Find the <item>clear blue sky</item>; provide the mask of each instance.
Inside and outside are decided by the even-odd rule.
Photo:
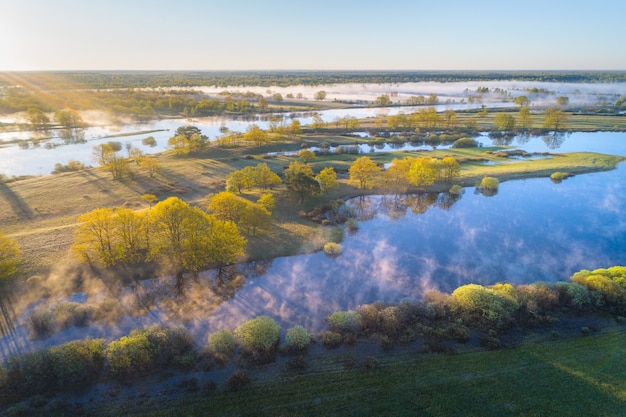
[[[626,70],[626,0],[569,1],[535,0],[443,0],[371,1],[313,0],[196,0],[3,0],[0,6],[0,70],[102,70],[325,69],[608,69]]]

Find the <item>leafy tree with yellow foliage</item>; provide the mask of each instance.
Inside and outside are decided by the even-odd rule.
[[[382,170],[371,158],[364,156],[355,160],[349,168],[349,179],[348,184],[357,186],[359,188],[373,188],[377,181],[382,171]]]

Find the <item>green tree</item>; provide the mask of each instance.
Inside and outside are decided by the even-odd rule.
[[[565,129],[568,123],[567,116],[564,112],[555,108],[547,108],[544,113],[545,118],[544,120],[543,127],[552,130],[556,132],[560,130]]]
[[[272,189],[276,185],[282,183],[281,178],[277,174],[272,171],[266,163],[261,163],[252,169],[251,174],[253,180],[253,184],[258,186],[265,190],[268,188]]]
[[[272,224],[271,214],[263,205],[250,202],[249,201],[244,209],[239,223],[238,224],[247,231],[247,234],[256,235],[258,229],[266,229]]]
[[[321,129],[326,127],[326,124],[322,118],[319,114],[315,113],[312,119],[311,128],[315,130],[315,131],[319,131]]]
[[[522,95],[515,98],[514,103],[522,108],[526,108],[530,105],[530,101],[527,96]]]
[[[17,267],[20,257],[20,250],[17,244],[12,240],[0,232],[0,283],[12,275],[17,271]]]
[[[202,134],[201,130],[197,127],[190,125],[184,125],[186,126],[181,126],[175,131],[175,135],[168,140],[168,145],[174,149],[174,153],[180,156],[198,153],[204,150],[208,144],[208,137]]]
[[[54,118],[57,123],[61,126],[65,128],[77,128],[83,126],[83,121],[81,117],[77,113],[73,111],[63,110],[59,110],[54,113]]]
[[[389,95],[385,94],[378,96],[373,103],[374,106],[383,107],[389,106],[393,103],[392,102],[390,98]]]
[[[560,107],[562,106],[566,106],[568,105],[570,100],[569,99],[567,96],[558,96],[556,100],[556,105]]]
[[[523,129],[527,129],[531,126],[532,122],[530,111],[527,107],[521,107],[519,111],[518,118],[518,125]]]
[[[327,95],[327,93],[323,90],[319,90],[315,95],[315,100],[322,101],[326,99]]]
[[[287,189],[298,197],[298,202],[302,204],[307,196],[318,196],[321,192],[320,183],[314,179],[311,175],[307,175],[303,170],[289,176],[286,180]]]
[[[458,121],[457,116],[455,111],[451,109],[450,109],[443,112],[443,118],[444,126],[448,129],[455,127],[458,123]]]
[[[243,169],[235,171],[229,174],[226,178],[226,187],[228,191],[231,191],[241,193],[242,188],[250,189],[255,183],[254,173],[251,167],[245,167],[251,169]]]
[[[499,113],[495,116],[494,123],[497,129],[501,131],[510,131],[514,128],[516,123],[515,118],[511,115],[503,113]]]
[[[348,184],[355,185],[359,188],[373,188],[377,182],[382,170],[378,165],[367,156],[363,156],[355,160],[351,165],[349,169],[349,179]]]
[[[30,107],[26,111],[26,118],[31,125],[32,129],[39,129],[44,128],[50,123],[50,119],[46,115],[46,114],[39,109]]]

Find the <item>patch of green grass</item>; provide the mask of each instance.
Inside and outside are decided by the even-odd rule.
[[[437,354],[385,356],[383,362],[374,369],[366,367],[367,358],[351,355],[354,366],[348,369],[339,362],[320,357],[319,363],[307,360],[309,371],[293,376],[284,375],[268,381],[256,381],[236,392],[225,392],[223,388],[206,397],[192,395],[164,405],[156,401],[140,406],[98,403],[93,410],[94,415],[113,415],[122,408],[127,416],[171,416],[175,415],[198,416],[374,416],[503,416],[623,416],[626,403],[626,362],[622,360],[626,350],[626,336],[619,332],[591,337],[538,344],[529,343],[513,349],[452,355]]]

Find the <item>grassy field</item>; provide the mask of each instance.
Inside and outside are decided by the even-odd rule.
[[[161,200],[173,195],[204,208],[207,195],[224,191],[226,174],[245,166],[265,163],[278,174],[298,157],[282,155],[267,156],[268,152],[299,150],[303,144],[311,146],[326,142],[334,144],[353,144],[362,140],[344,136],[310,135],[288,142],[272,143],[264,147],[245,146],[228,149],[213,146],[200,158],[178,158],[167,152],[157,156],[163,169],[153,179],[135,165],[133,179],[126,182],[112,181],[110,174],[98,168],[0,183],[0,230],[18,242],[24,255],[17,276],[22,280],[34,275],[46,274],[60,260],[66,259],[79,215],[101,207],[126,207],[139,210],[149,207],[140,197],[147,193],[155,194]],[[341,186],[322,197],[307,199],[303,205],[298,205],[287,194],[284,184],[273,190],[277,201],[273,228],[267,233],[251,238],[247,249],[248,259],[269,258],[319,250],[327,240],[328,230],[300,217],[299,213],[331,200],[364,193],[381,193],[380,189],[360,190],[347,185],[349,165],[361,155],[344,153],[321,156],[311,163],[316,172],[327,166],[335,167]],[[408,156],[453,157],[462,162],[461,176],[454,182],[471,187],[485,175],[498,177],[501,181],[518,178],[547,176],[556,171],[583,173],[611,169],[624,158],[589,153],[555,154],[545,158],[533,160],[517,160],[498,157],[488,152],[498,148],[476,148],[472,149],[452,149],[410,153],[394,152],[368,154],[372,159],[381,164]],[[452,184],[440,183],[428,188],[434,191],[446,191]],[[254,201],[262,192],[255,190],[243,194]]]
[[[308,370],[301,374],[285,372],[269,380],[257,380],[235,392],[218,390],[208,394],[198,393],[167,401],[149,399],[129,402],[98,402],[89,413],[98,416],[118,415],[137,416],[387,416],[594,416],[626,416],[626,363],[623,359],[626,352],[626,336],[619,331],[606,334],[568,340],[525,344],[517,348],[452,355],[444,354],[402,354],[386,353],[374,370],[365,366],[366,357],[351,354],[339,356],[329,354],[308,362]]]

